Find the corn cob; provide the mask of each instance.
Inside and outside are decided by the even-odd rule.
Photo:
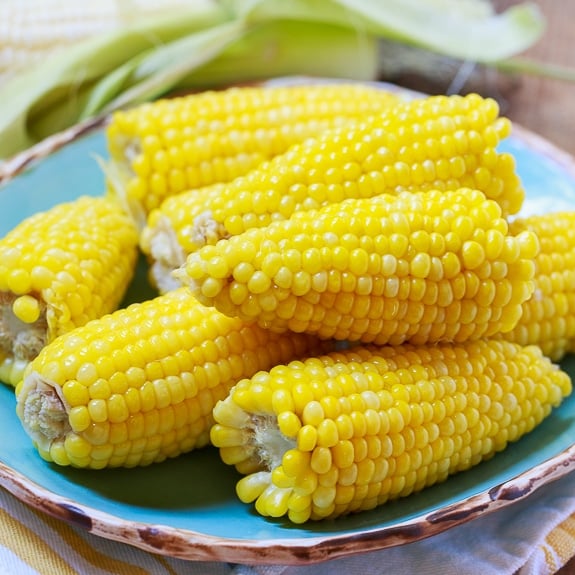
[[[489,336],[512,329],[518,321],[522,304],[533,292],[534,259],[538,249],[537,237],[527,230],[514,237],[507,233],[508,224],[501,216],[500,207],[478,190],[461,189],[455,191],[405,192],[331,204],[316,211],[298,212],[288,220],[277,221],[263,228],[254,228],[190,254],[177,275],[204,304],[214,306],[224,313],[258,323],[269,329],[313,333],[322,338],[397,345],[407,341],[418,344],[441,341],[461,341]]]
[[[0,240],[0,380],[13,386],[18,382],[27,363],[47,344],[60,335],[90,320],[115,310],[121,302],[135,270],[138,248],[138,234],[133,222],[114,199],[106,197],[89,197],[85,196],[71,202],[63,203],[27,218]]]
[[[296,211],[313,209],[348,198],[369,197],[385,193],[466,187],[482,190],[487,196],[499,203],[505,216],[516,213],[521,207],[524,197],[524,190],[515,169],[515,161],[511,154],[497,152],[496,145],[510,133],[511,123],[507,118],[498,116],[499,109],[495,101],[472,94],[467,96],[439,96],[399,103],[361,121],[329,130],[290,149],[226,185],[222,193],[211,198],[200,213],[188,213],[196,218],[190,233],[196,248],[254,227],[262,227],[274,220],[287,218]]]
[[[323,345],[311,337],[299,334],[279,335],[225,316],[198,303],[184,287],[147,301],[135,304],[89,323],[63,336],[46,347],[26,370],[23,380],[16,389],[18,415],[42,457],[63,466],[90,468],[145,466],[208,445],[213,405],[224,398],[234,383],[261,370],[321,349]]]
[[[563,212],[529,216],[512,220],[509,228],[511,233],[519,234],[527,230],[538,235],[541,250],[535,260],[534,292],[522,305],[522,314],[515,328],[502,336],[507,340],[514,341],[522,345],[535,344],[542,348],[543,353],[555,361],[559,361],[569,352],[575,351],[575,212]]]
[[[198,213],[202,210],[202,206],[221,193],[225,186],[224,182],[182,193],[168,198],[163,202],[161,208],[152,210],[147,219],[147,224],[142,230],[140,236],[140,247],[143,253],[148,257],[150,282],[162,293],[178,287],[182,284],[174,277],[172,272],[184,264],[188,254],[195,250],[195,243],[191,232],[194,219],[193,214]],[[205,230],[206,234],[210,234],[209,230]]]
[[[215,405],[211,441],[220,451],[222,460],[246,476],[237,483],[237,494],[244,503],[255,502],[255,508],[262,516],[286,517],[297,524],[375,508],[390,500],[405,496],[442,481],[489,458],[536,427],[571,391],[570,377],[545,358],[537,346],[525,347],[506,341],[482,340],[474,342],[423,347],[410,346],[359,347],[274,367],[238,383],[227,398]]]
[[[115,113],[107,130],[108,149],[120,182],[115,187],[125,188],[125,194],[135,213],[147,214],[170,195],[220,182],[227,182],[255,167],[263,161],[283,152],[290,146],[333,126],[377,112],[399,101],[399,97],[385,90],[366,85],[335,83],[299,86],[231,88],[217,92],[211,91],[145,104],[130,110]]]

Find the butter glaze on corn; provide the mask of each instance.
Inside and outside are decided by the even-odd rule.
[[[133,223],[116,200],[108,197],[84,197],[62,204],[27,218],[0,240],[0,381],[13,385],[18,382],[26,365],[48,343],[60,335],[91,320],[114,310],[118,307],[134,274],[138,250],[138,235]]]
[[[483,340],[462,345],[358,347],[276,367],[239,382],[226,399],[215,405],[211,441],[220,451],[222,460],[246,476],[237,483],[237,494],[243,503],[255,503],[255,510],[263,516],[286,517],[295,523],[332,518],[373,508],[445,480],[451,475],[468,469],[491,457],[536,427],[572,390],[569,376],[551,363],[536,346],[524,347],[509,342]]]
[[[528,230],[538,235],[541,250],[535,260],[534,292],[531,297],[522,304],[522,313],[516,327],[504,335],[505,339],[525,345],[536,344],[542,348],[543,352],[553,360],[558,361],[568,353],[575,351],[575,212],[559,212],[514,219],[510,224],[510,232],[516,234]]]
[[[91,468],[143,466],[185,453],[208,444],[214,404],[225,397],[235,381],[277,364],[326,349],[313,338],[299,334],[274,334],[201,305],[183,288],[148,301],[119,310],[64,335],[47,346],[29,366],[16,390],[18,416],[43,458],[63,466]]]
[[[518,321],[522,304],[533,292],[534,256],[538,250],[537,236],[527,230],[515,236],[508,234],[508,224],[501,216],[500,206],[477,190],[461,189],[455,191],[403,192],[396,195],[385,194],[367,199],[351,199],[313,211],[298,212],[288,220],[276,221],[264,228],[255,228],[192,253],[177,274],[203,304],[210,305],[231,316],[238,316],[274,330],[314,333],[320,337],[380,344],[421,343],[443,341],[461,341],[489,336],[512,329]]]
[[[473,94],[466,96],[437,96],[399,103],[361,121],[329,130],[292,148],[226,185],[225,190],[204,206],[204,211],[196,216],[193,235],[198,246],[214,242],[212,230],[219,227],[219,238],[238,234],[252,227],[262,227],[274,220],[288,218],[296,211],[315,209],[348,198],[366,198],[383,193],[467,187],[478,189],[499,203],[505,216],[516,213],[523,203],[524,190],[516,171],[513,155],[496,151],[497,144],[510,133],[511,125],[508,119],[498,116],[499,110],[495,101]],[[203,235],[204,227],[211,233]]]
[[[107,130],[107,142],[114,169],[120,172],[117,184],[133,206],[137,206],[145,215],[170,195],[220,182],[227,182],[255,167],[263,161],[283,152],[290,146],[333,126],[374,113],[397,102],[400,97],[382,89],[362,84],[331,83],[327,84],[269,87],[246,87],[206,92],[148,103],[132,109],[115,113]]]

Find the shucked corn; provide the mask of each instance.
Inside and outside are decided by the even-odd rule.
[[[255,504],[255,510],[263,516],[286,517],[296,523],[335,517],[357,511],[372,509],[391,499],[406,496],[486,460],[538,425],[572,390],[569,376],[550,363],[535,346],[523,348],[510,342],[484,340],[460,345],[448,344],[426,347],[362,347],[278,366],[237,383],[227,398],[215,406],[211,438],[224,460],[245,475],[236,486],[241,501]]]
[[[86,197],[60,204],[47,211],[39,213],[25,220],[0,240],[0,381],[16,386],[26,365],[48,343],[69,330],[116,309],[122,300],[134,272],[138,251],[138,235],[131,219],[111,197]]]
[[[295,213],[289,220],[276,221],[264,228],[255,228],[192,253],[177,274],[204,304],[214,306],[224,313],[257,322],[263,327],[279,331],[289,330],[316,334],[322,338],[389,344],[461,341],[489,336],[512,329],[519,319],[522,304],[533,292],[534,259],[538,250],[537,237],[530,230],[511,236],[498,204],[477,190],[460,189],[455,191],[403,192],[396,195],[385,194],[367,199],[351,199],[313,211]]]
[[[149,103],[127,111],[117,112],[107,130],[108,148],[119,179],[115,186],[123,189],[135,212],[146,214],[170,195],[218,182],[227,182],[255,167],[263,161],[283,152],[290,146],[331,127],[378,112],[399,100],[398,96],[382,89],[359,84],[327,83],[314,85],[271,87],[247,87],[207,92]]]
[[[523,304],[521,316],[516,327],[504,335],[505,339],[525,345],[536,344],[541,347],[544,353],[555,361],[561,360],[566,353],[575,351],[575,212],[560,212],[514,219],[510,224],[510,233],[517,234],[527,230],[537,234],[541,249],[535,260],[534,292]]]
[[[62,336],[43,349],[36,359],[30,363],[16,391],[18,416],[43,458],[64,466],[95,468],[145,465],[182,454],[208,444],[214,404],[223,399],[236,381],[279,363],[317,352],[322,348],[313,338],[299,334],[276,334],[225,316],[196,302],[186,289],[182,288],[95,320]]]
[[[193,235],[194,214],[200,213],[209,202],[223,192],[226,183],[218,183],[212,185],[182,193],[168,198],[163,202],[161,208],[152,210],[147,219],[147,224],[142,230],[140,236],[140,246],[144,254],[148,257],[151,283],[157,287],[160,292],[164,293],[181,285],[179,281],[173,276],[173,272],[185,263],[187,255],[195,250]],[[217,228],[213,230],[215,240]]]
[[[511,124],[507,118],[498,117],[498,107],[495,101],[472,94],[467,96],[439,96],[399,103],[361,121],[329,130],[290,149],[226,185],[221,194],[211,196],[201,212],[192,214],[195,218],[190,235],[196,249],[207,243],[214,243],[220,238],[236,235],[252,227],[262,227],[277,219],[287,219],[293,212],[313,209],[348,198],[364,198],[386,193],[467,187],[480,190],[499,203],[505,216],[516,213],[522,206],[524,191],[516,171],[513,155],[496,151],[497,144],[509,134]]]

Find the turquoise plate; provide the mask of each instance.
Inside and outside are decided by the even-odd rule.
[[[424,491],[371,511],[331,521],[295,526],[285,521],[262,518],[236,499],[234,487],[238,477],[233,469],[220,462],[216,450],[209,448],[148,468],[93,471],[58,468],[40,459],[16,417],[13,389],[0,383],[0,437],[5,438],[0,447],[0,484],[29,505],[104,537],[120,541],[153,552],[191,560],[211,560],[258,564],[277,563],[290,564],[307,563],[399,545],[430,536],[529,496],[536,489],[575,468],[575,396],[566,400],[543,424],[491,460]],[[0,189],[0,237],[26,216],[82,194],[101,194],[105,183],[94,156],[106,154],[102,129],[85,129],[31,151],[4,167],[4,184]],[[515,155],[520,174],[528,191],[525,211],[534,213],[570,207],[575,198],[575,168],[571,158],[542,139],[518,127],[501,147]],[[128,297],[135,299],[151,296],[143,265]],[[568,358],[562,365],[575,376],[575,360]]]

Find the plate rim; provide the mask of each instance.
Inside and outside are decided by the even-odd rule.
[[[0,189],[21,173],[31,169],[35,163],[43,160],[67,145],[84,136],[86,136],[98,130],[103,128],[110,119],[110,115],[104,115],[88,119],[56,133],[42,140],[30,147],[8,158],[4,159],[0,158]]]
[[[332,533],[301,538],[241,539],[218,536],[168,525],[128,520],[58,494],[28,478],[21,472],[0,461],[0,485],[19,500],[42,512],[98,536],[133,546],[147,552],[192,561],[212,561],[264,565],[278,564],[289,565],[310,564],[398,546],[428,538],[525,499],[540,488],[561,478],[575,469],[575,441],[567,448],[537,465],[470,497],[452,503],[432,512],[420,514],[389,526],[371,527],[358,532]],[[0,190],[13,179],[59,150],[79,139],[104,128],[110,116],[100,116],[75,125],[52,136],[0,163]],[[575,180],[575,157],[547,139],[513,121],[511,137],[562,168]],[[374,82],[383,87],[412,96],[418,93],[384,82]]]
[[[190,561],[211,561],[258,565],[280,564],[293,566],[316,563],[399,546],[429,538],[523,500],[542,487],[560,479],[575,469],[575,442],[560,453],[523,472],[484,491],[426,514],[421,514],[389,526],[370,528],[359,532],[321,535],[306,538],[244,539],[217,536],[163,524],[154,524],[137,521],[130,521],[58,494],[32,480],[0,461],[0,485],[19,500],[57,519],[101,537],[133,546],[147,552]],[[166,546],[166,535],[171,539]],[[425,522],[426,530],[419,528]]]

